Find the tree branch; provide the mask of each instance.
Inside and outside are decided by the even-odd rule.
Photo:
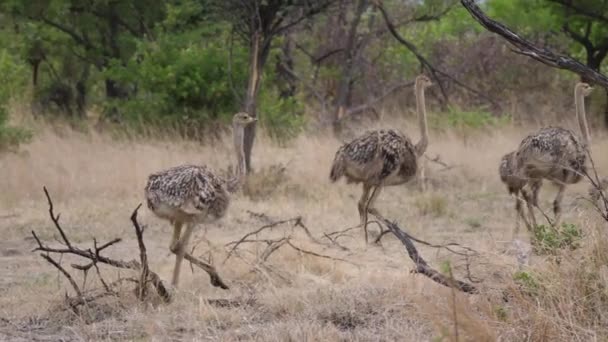
[[[549,1],[575,11],[577,14],[601,21],[608,24],[608,17],[602,15],[598,13],[581,7],[574,4],[572,0],[547,0]]]
[[[448,96],[445,88],[438,75],[445,77],[453,81],[457,85],[478,96],[486,100],[496,107],[500,107],[497,102],[481,92],[468,86],[447,73],[436,68],[423,56],[419,52],[416,46],[401,36],[397,31],[386,10],[382,4],[379,1],[376,5],[379,10],[380,10],[389,31],[397,41],[398,41],[414,54],[420,63],[430,72],[431,76],[438,84],[445,102],[448,102]]]
[[[352,115],[357,114],[370,108],[371,108],[388,96],[397,91],[403,88],[411,86],[415,82],[404,82],[398,84],[391,87],[382,94],[370,100],[366,103],[349,109],[347,111],[345,117]]]
[[[67,34],[77,43],[83,46],[88,50],[95,48],[89,40],[84,36],[79,35],[75,30],[44,17],[36,18],[37,17],[28,16],[27,18],[34,21],[38,21],[39,20],[46,24],[59,30]]]
[[[411,260],[416,264],[416,269],[412,272],[416,273],[420,273],[428,277],[432,280],[442,285],[456,289],[466,293],[477,293],[478,289],[471,284],[457,280],[440,273],[431,267],[422,257],[418,252],[412,241],[414,239],[408,234],[399,228],[396,223],[390,222],[376,212],[372,214],[381,222],[399,239],[406,249]]]
[[[475,4],[474,0],[461,0],[461,3],[477,21],[489,31],[497,34],[501,36],[518,49],[518,53],[525,55],[551,67],[568,70],[577,74],[603,87],[608,88],[608,77],[597,72],[578,61],[568,56],[557,54],[545,48],[538,47],[529,41],[523,38],[501,23],[487,17],[483,11]]]

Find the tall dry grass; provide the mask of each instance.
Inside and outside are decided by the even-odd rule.
[[[412,265],[397,240],[386,236],[382,247],[364,247],[359,230],[339,241],[350,250],[323,248],[309,241],[304,234],[296,234],[294,240],[300,247],[338,258],[347,259],[350,263],[318,258],[282,248],[268,263],[276,274],[255,270],[248,259],[260,251],[250,246],[243,255],[221,264],[226,254],[224,245],[265,223],[248,212],[262,213],[274,220],[300,216],[315,236],[358,224],[356,203],[361,190],[356,186],[329,183],[328,170],[339,142],[331,136],[303,134],[286,146],[277,146],[261,132],[254,149],[254,166],[261,174],[249,195],[236,195],[226,218],[196,231],[197,254],[210,257],[233,288],[227,293],[209,286],[206,274],[183,272],[183,287],[173,304],[154,307],[139,305],[129,294],[92,308],[89,317],[77,317],[57,307],[67,283],[34,254],[28,252],[33,245],[28,232],[33,229],[52,242],[53,231],[47,217],[47,207],[41,189],[44,184],[55,198],[62,222],[76,243],[90,244],[93,238],[122,237],[127,241],[108,252],[116,257],[133,258],[136,249],[128,216],[142,198],[143,187],[149,173],[181,163],[203,163],[222,170],[233,163],[229,136],[205,145],[177,139],[117,139],[102,134],[77,132],[68,128],[37,128],[34,140],[19,153],[0,156],[0,230],[3,234],[0,250],[3,277],[0,281],[0,340],[38,337],[95,340],[248,340],[271,341],[300,340],[362,340],[541,341],[602,340],[608,338],[606,312],[608,280],[605,223],[598,219],[584,202],[576,199],[586,193],[586,183],[567,188],[565,220],[576,224],[586,233],[580,249],[560,253],[559,259],[534,256],[526,269],[537,284],[534,294],[512,278],[519,268],[510,243],[514,220],[513,200],[508,197],[496,173],[501,155],[513,149],[532,128],[503,127],[489,132],[432,131],[428,153],[455,167],[447,170],[429,161],[429,192],[422,194],[413,186],[391,187],[382,192],[377,205],[381,212],[416,236],[436,243],[456,241],[480,251],[470,270],[483,281],[478,295],[456,293],[408,271]],[[152,267],[165,277],[170,274],[174,258],[168,253],[169,226],[142,209],[141,221],[147,225],[146,236]],[[421,252],[436,268],[449,261],[457,278],[467,275],[461,258],[421,246]],[[417,140],[417,128],[407,115],[386,115],[382,123],[360,128],[391,127],[401,129]],[[608,145],[608,139],[594,134],[593,150],[599,171],[608,172],[608,159],[601,153]],[[208,303],[207,298],[227,298],[245,303],[237,307],[218,307]],[[542,206],[548,210],[555,191],[549,186],[542,189]],[[273,178],[272,166],[283,165],[286,177]],[[267,233],[273,237],[288,233],[289,226]],[[114,272],[104,268],[108,278]],[[528,239],[523,231],[518,238]]]

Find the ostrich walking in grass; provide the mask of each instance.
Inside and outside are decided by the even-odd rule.
[[[522,189],[525,198],[529,199],[534,206],[538,206],[538,195],[543,179],[550,181],[558,187],[558,192],[553,203],[553,210],[555,217],[554,224],[558,225],[561,215],[561,204],[566,186],[580,182],[586,172],[586,161],[590,140],[584,105],[584,98],[590,94],[593,88],[586,83],[578,82],[575,87],[574,94],[577,119],[581,133],[581,140],[572,131],[559,127],[549,127],[543,128],[523,139],[515,153],[514,160],[516,171],[518,178],[525,179],[531,191],[531,196],[527,194],[526,189]],[[534,212],[530,212],[532,224],[536,224]]]
[[[529,198],[527,198],[527,193],[523,189],[527,182],[527,180],[517,176],[516,162],[515,159],[516,152],[514,151],[504,155],[501,159],[499,170],[499,174],[501,181],[505,184],[510,195],[515,196],[515,208],[517,213],[514,234],[515,236],[519,230],[519,219],[521,218],[529,231],[531,227],[530,223],[526,217],[522,206],[524,199],[526,202],[529,214],[533,211]],[[535,184],[540,186],[540,183]]]
[[[187,165],[178,166],[159,172],[150,175],[145,189],[145,195],[148,207],[155,215],[170,222],[173,226],[173,234],[170,245],[170,249],[176,256],[172,280],[173,286],[177,287],[180,273],[180,269],[188,243],[194,228],[197,224],[212,222],[224,216],[227,210],[230,200],[228,190],[233,191],[240,182],[243,176],[244,165],[243,140],[245,127],[256,120],[246,113],[241,112],[234,115],[233,120],[233,133],[237,158],[237,173],[236,178],[226,180],[214,174],[212,170],[205,166]],[[185,224],[185,229],[182,233],[182,228]]]
[[[330,174],[330,181],[335,182],[344,176],[348,183],[363,183],[363,192],[358,204],[360,223],[364,230],[366,244],[368,242],[367,223],[367,212],[377,213],[373,205],[383,186],[399,185],[409,181],[416,176],[419,166],[419,159],[427,149],[428,143],[428,134],[424,90],[433,84],[426,75],[421,75],[416,78],[415,85],[416,103],[421,135],[419,142],[414,145],[409,138],[397,130],[385,129],[366,132],[361,136],[340,147],[335,155]]]

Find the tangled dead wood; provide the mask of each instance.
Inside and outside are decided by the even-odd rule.
[[[116,294],[114,290],[115,286],[125,281],[136,282],[136,293],[140,300],[148,299],[148,289],[151,284],[159,297],[166,302],[171,301],[171,295],[157,274],[150,269],[148,264],[146,248],[143,237],[146,228],[138,223],[137,216],[141,204],[136,207],[131,216],[131,221],[135,230],[139,251],[139,261],[135,260],[126,261],[111,258],[101,254],[104,250],[119,243],[123,239],[117,238],[102,244],[98,244],[97,240],[93,238],[93,248],[83,248],[73,245],[59,221],[61,216],[55,213],[52,199],[46,187],[43,188],[49,207],[49,216],[61,238],[58,242],[63,246],[59,247],[51,247],[44,243],[34,231],[31,232],[38,246],[33,251],[44,252],[39,255],[60,271],[69,282],[75,293],[75,297],[68,297],[68,302],[73,306],[81,305],[101,297]],[[71,264],[72,268],[83,272],[83,284],[82,288],[77,284],[73,276],[51,255],[73,255],[87,260],[86,264]],[[98,264],[104,264],[115,268],[132,270],[139,272],[139,278],[120,278],[112,283],[107,283],[102,276]],[[212,285],[223,288],[228,288],[219,276],[213,267],[187,254],[186,259],[205,270],[210,276]],[[94,268],[103,287],[103,292],[93,291],[86,291],[85,287],[87,274],[91,268]]]
[[[440,247],[445,248],[455,253],[455,251],[450,249],[450,246],[463,246],[453,243],[446,245],[436,245],[430,244],[418,239],[414,238],[400,228],[397,224],[386,219],[377,213],[372,213],[380,222],[399,239],[406,249],[411,260],[415,263],[416,267],[412,272],[423,274],[439,284],[459,290],[466,293],[477,293],[478,291],[474,285],[455,279],[451,276],[447,276],[432,268],[421,256],[412,241],[413,240],[424,243],[433,247]],[[467,251],[474,252],[473,250],[467,247],[464,247],[466,256]]]
[[[257,263],[263,263],[267,261],[271,255],[282,247],[287,246],[300,253],[316,257],[321,258],[348,263],[353,265],[357,265],[348,260],[318,253],[313,251],[307,250],[294,244],[293,239],[294,228],[300,228],[312,243],[327,247],[334,247],[330,244],[327,244],[314,237],[308,228],[303,222],[301,215],[293,218],[283,220],[279,220],[266,224],[259,228],[246,234],[237,240],[226,243],[225,246],[230,248],[224,262],[228,261],[232,255],[234,255],[239,247],[244,244],[266,244],[265,248],[257,257]],[[263,232],[291,222],[292,231],[278,238],[257,238],[257,236]],[[266,214],[250,213],[255,217],[262,218],[266,221],[271,220]]]

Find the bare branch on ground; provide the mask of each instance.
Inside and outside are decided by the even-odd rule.
[[[474,285],[461,281],[452,278],[440,273],[429,265],[421,256],[415,246],[412,240],[420,242],[422,240],[415,239],[404,231],[395,223],[389,221],[377,213],[372,214],[389,229],[402,243],[406,249],[411,260],[416,264],[416,269],[412,272],[422,274],[428,277],[434,281],[444,286],[454,288],[466,293],[477,293],[478,291]],[[434,247],[439,246],[424,242],[424,244]],[[467,251],[472,249],[464,247]]]

